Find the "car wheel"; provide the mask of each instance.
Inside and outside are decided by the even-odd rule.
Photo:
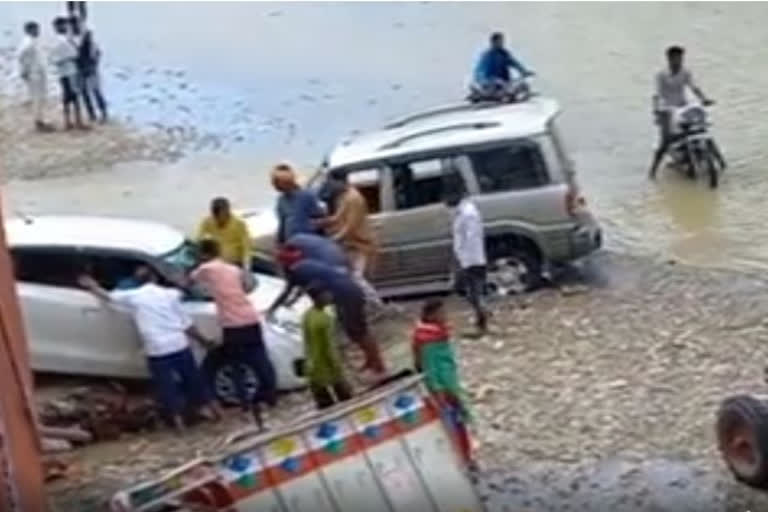
[[[541,261],[537,254],[523,248],[508,249],[504,254],[492,259],[488,267],[487,281],[489,292],[502,296],[525,293],[537,289],[542,283],[542,268]]]
[[[276,264],[271,260],[259,257],[253,257],[251,264],[251,271],[255,273],[259,273],[272,276],[276,276],[279,275],[279,270]]]
[[[244,363],[234,363],[223,355],[220,351],[211,351],[206,358],[203,364],[203,369],[208,380],[209,388],[213,393],[215,398],[220,402],[225,405],[231,406],[240,404],[235,385],[234,374],[234,364],[238,364],[241,370],[244,374],[245,386],[248,399],[250,401],[256,393],[259,387],[259,382],[255,371],[248,365]]]
[[[742,395],[726,399],[721,405],[717,418],[717,435],[719,448],[725,462],[735,477],[746,484],[756,488],[768,489],[768,404],[764,401],[752,396]]]

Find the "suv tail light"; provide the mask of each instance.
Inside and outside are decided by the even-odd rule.
[[[565,199],[565,205],[567,213],[571,216],[575,216],[577,215],[586,209],[586,201],[584,197],[580,195],[576,189],[571,188],[566,194]]]

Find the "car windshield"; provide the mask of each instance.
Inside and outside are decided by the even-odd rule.
[[[185,240],[180,246],[161,257],[165,272],[174,280],[183,280],[196,265],[198,261],[196,244],[189,240]],[[211,300],[211,296],[205,288],[196,284],[194,284],[187,288],[186,299],[191,300],[204,301]]]
[[[197,263],[197,249],[195,244],[189,240],[185,240],[180,246],[168,253],[162,257],[163,262],[178,272],[182,272],[185,274],[191,270]]]
[[[169,276],[176,280],[183,280],[197,265],[199,260],[198,257],[197,245],[193,242],[189,240],[185,240],[179,247],[161,257],[161,259]],[[201,285],[194,283],[187,287],[187,291],[186,300],[192,300],[205,301],[212,300],[211,294]],[[250,278],[244,280],[245,289],[249,294],[259,285],[255,275],[250,275]]]

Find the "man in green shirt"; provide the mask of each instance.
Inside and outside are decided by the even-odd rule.
[[[324,409],[351,398],[352,392],[344,377],[342,363],[335,336],[335,321],[327,309],[332,302],[332,295],[319,284],[313,283],[308,286],[306,291],[313,302],[313,306],[303,316],[302,327],[305,350],[304,372],[309,382],[311,392],[319,409]]]

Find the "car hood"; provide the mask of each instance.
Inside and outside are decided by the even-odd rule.
[[[259,208],[257,209],[241,210],[236,212],[244,221],[248,228],[251,239],[254,241],[257,248],[263,250],[267,250],[271,249],[267,245],[271,245],[271,241],[274,237],[278,227],[278,220],[273,208]]]
[[[258,283],[256,287],[249,295],[251,302],[259,312],[265,312],[272,304],[278,295],[282,292],[285,282],[282,278],[270,276],[262,274],[254,274]],[[292,307],[283,307],[278,309],[275,316],[276,323],[291,331],[295,330],[297,335],[303,313],[310,307],[310,301],[306,296],[302,296]]]

